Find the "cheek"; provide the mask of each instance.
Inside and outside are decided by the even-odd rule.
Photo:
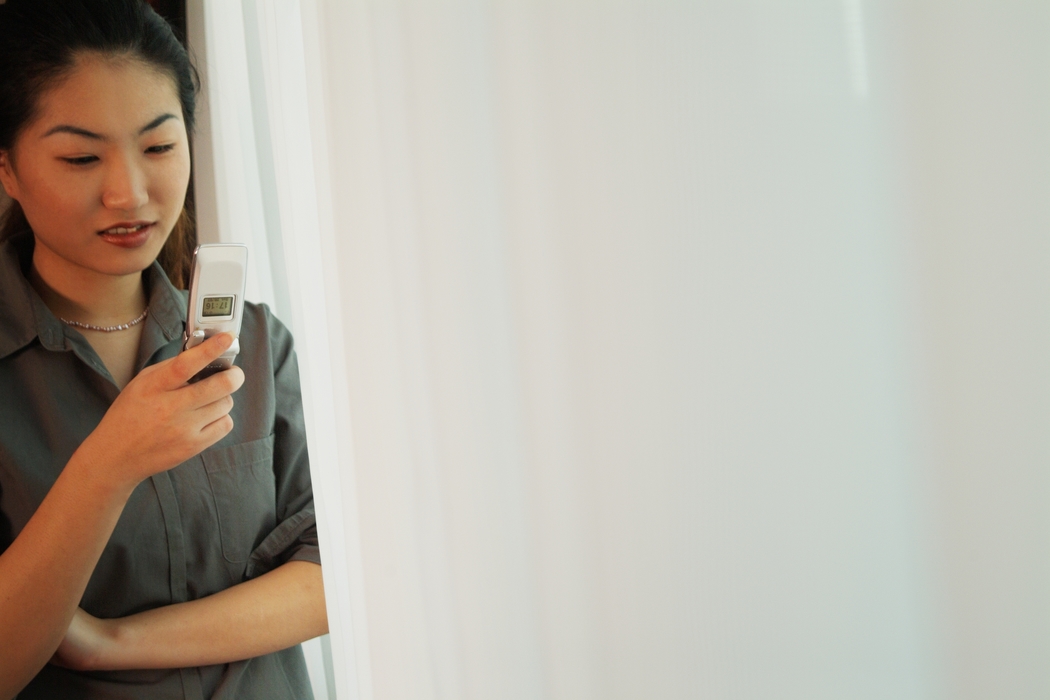
[[[28,215],[31,209],[36,217],[51,220],[83,215],[91,210],[99,197],[97,184],[92,177],[81,176],[74,178],[64,177],[62,173],[29,171],[20,177],[21,195],[21,202]]]
[[[184,158],[174,159],[155,170],[153,180],[156,199],[166,205],[176,206],[181,209],[188,187],[190,176],[190,161],[187,153]]]

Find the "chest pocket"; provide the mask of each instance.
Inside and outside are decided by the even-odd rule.
[[[259,440],[206,450],[201,454],[214,500],[223,555],[228,562],[239,564],[247,562],[251,553],[276,526],[276,488],[273,470],[274,435]]]

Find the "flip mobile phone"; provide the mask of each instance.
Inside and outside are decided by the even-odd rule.
[[[187,350],[203,342],[208,338],[219,333],[226,332],[233,334],[235,340],[228,350],[191,379],[191,383],[231,367],[239,349],[239,335],[242,319],[248,250],[244,244],[200,244],[195,251],[192,264],[189,288],[189,302],[182,350]]]

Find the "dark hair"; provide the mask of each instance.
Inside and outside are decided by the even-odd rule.
[[[187,133],[192,136],[199,79],[186,51],[168,24],[143,0],[9,0],[0,6],[0,150],[11,150],[23,129],[34,119],[39,100],[43,93],[72,69],[79,54],[90,53],[134,58],[165,72],[174,80],[181,105]],[[185,208],[158,259],[175,285],[184,289],[197,236],[191,214]],[[30,228],[18,202],[12,202],[0,223],[0,241]]]

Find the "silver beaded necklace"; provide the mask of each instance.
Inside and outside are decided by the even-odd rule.
[[[65,319],[60,317],[59,320],[68,325],[89,330],[109,333],[126,330],[142,322],[148,315],[149,309],[148,304],[142,314],[132,321],[123,324],[112,326],[99,326]]]

